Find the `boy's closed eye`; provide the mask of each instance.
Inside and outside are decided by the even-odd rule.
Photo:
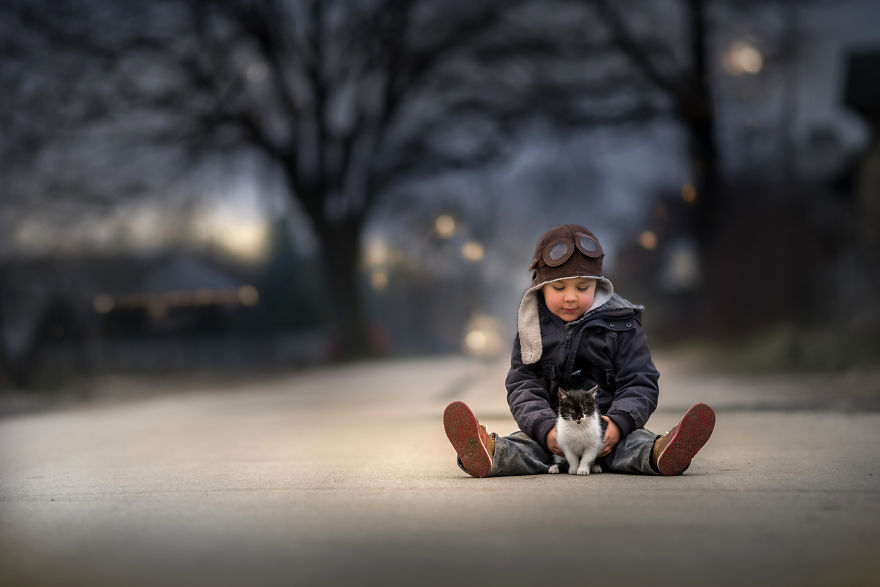
[[[585,285],[578,285],[577,288],[580,291],[587,291],[590,287],[589,283]],[[554,290],[559,291],[563,291],[565,288],[565,286],[555,284],[552,286]]]

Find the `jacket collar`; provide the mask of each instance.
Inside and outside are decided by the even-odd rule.
[[[523,364],[535,364],[542,356],[542,343],[540,327],[539,298],[541,299],[540,291],[543,286],[556,280],[552,280],[531,286],[525,293],[522,299],[518,315],[518,331]],[[589,276],[576,276],[597,280],[596,292],[593,303],[584,315],[576,321],[579,321],[602,309],[615,297],[612,282],[605,277]]]

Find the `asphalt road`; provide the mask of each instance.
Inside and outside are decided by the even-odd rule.
[[[661,402],[648,427],[662,433],[695,401],[709,402],[719,414],[715,434],[684,476],[663,478],[603,474],[586,477],[548,475],[477,480],[458,471],[440,421],[443,408],[452,399],[466,400],[489,429],[504,434],[516,429],[504,402],[504,364],[453,358],[372,363],[298,374],[210,384],[165,380],[162,392],[11,416],[0,419],[0,585],[502,585],[579,584],[636,585],[876,585],[880,579],[880,372],[768,377],[707,374],[661,356]],[[112,379],[101,386],[144,386],[143,382]]]

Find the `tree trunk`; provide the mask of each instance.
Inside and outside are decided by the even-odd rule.
[[[721,205],[724,187],[720,176],[719,161],[713,117],[699,115],[683,120],[688,139],[688,154],[692,176],[691,180],[696,192],[696,199],[690,208],[689,221],[697,246],[699,276],[696,292],[698,321],[711,330],[717,328],[720,318],[719,295],[730,282],[727,268],[719,267],[716,261],[716,251],[724,226],[721,217]]]
[[[719,157],[716,137],[714,104],[710,89],[707,39],[709,34],[706,16],[705,0],[687,0],[690,35],[690,55],[692,70],[689,86],[678,98],[678,113],[688,135],[688,145],[693,185],[696,189],[696,198],[692,220],[693,233],[697,239],[702,258],[711,249],[719,224],[718,203],[722,195],[720,191]]]
[[[334,226],[327,226],[317,231],[321,258],[323,262],[323,277],[327,290],[333,328],[333,358],[339,360],[349,360],[371,356],[375,352],[370,343],[369,328],[359,270],[359,245],[361,221],[356,219],[346,221]]]
[[[709,76],[708,29],[705,0],[686,0],[690,37],[689,49],[692,67],[689,83],[677,97],[677,115],[687,134],[691,181],[696,193],[690,217],[691,232],[697,241],[700,278],[698,284],[697,298],[700,302],[701,320],[708,320],[710,325],[716,312],[715,288],[727,286],[727,276],[719,272],[713,258],[713,252],[723,226],[721,204],[724,197],[716,132],[715,111]]]
[[[321,262],[322,291],[330,313],[331,337],[331,358],[335,360],[348,360],[365,357],[374,354],[370,344],[369,327],[359,273],[360,257],[360,237],[366,214],[364,210],[354,212],[335,221],[328,220],[325,208],[328,187],[325,181],[318,180],[305,185],[298,171],[296,157],[281,160],[290,197],[301,205],[310,221],[314,235],[318,241],[318,257]]]
[[[719,226],[719,201],[722,197],[718,155],[713,118],[709,115],[698,115],[687,118],[684,122],[688,137],[689,147],[689,158],[692,176],[692,182],[696,192],[692,218],[692,228],[701,252],[708,252],[715,240]]]

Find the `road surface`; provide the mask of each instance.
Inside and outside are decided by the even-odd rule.
[[[683,477],[661,478],[605,474],[586,477],[547,475],[477,480],[460,473],[442,429],[441,410],[453,399],[466,400],[490,430],[505,434],[516,429],[503,397],[504,363],[452,357],[371,363],[219,383],[164,380],[162,392],[116,401],[101,401],[0,418],[0,585],[542,585],[578,584],[635,585],[878,585],[880,574],[880,383],[877,372],[790,376],[733,376],[707,373],[661,355],[661,402],[647,427],[662,433],[693,403],[704,400],[718,411],[717,431]],[[99,384],[109,386],[145,385],[118,377]]]

